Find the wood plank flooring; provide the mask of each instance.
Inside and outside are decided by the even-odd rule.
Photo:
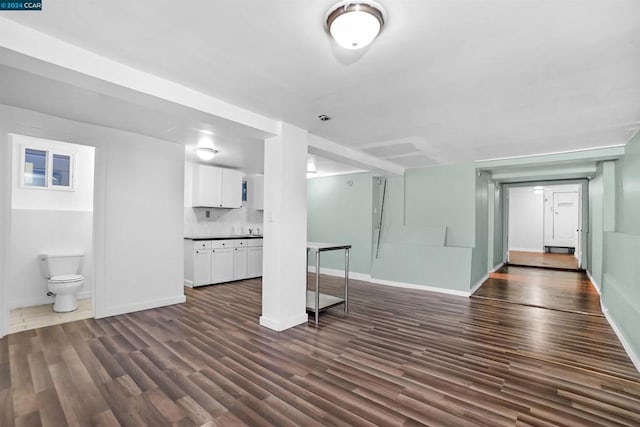
[[[542,253],[518,251],[509,251],[509,265],[527,266],[551,268],[561,269],[578,270],[578,259],[572,254],[548,253]]]
[[[543,309],[491,300],[474,299],[351,281],[350,313],[346,315],[339,306],[324,312],[316,329],[312,322],[278,333],[259,326],[261,287],[259,279],[186,290],[188,303],[98,320],[89,319],[12,334],[0,340],[0,426],[72,425],[122,426],[179,426],[212,425],[230,426],[403,425],[463,426],[640,425],[640,377],[604,318]],[[342,279],[323,277],[323,291],[342,292]]]
[[[473,298],[484,298],[498,300],[513,303],[599,316],[602,316],[599,296],[585,272],[579,271],[561,271],[557,270],[514,266],[508,265],[495,272],[490,274],[488,280],[474,293]]]

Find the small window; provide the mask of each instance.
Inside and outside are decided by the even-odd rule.
[[[29,187],[45,189],[62,189],[71,190],[73,186],[73,158],[71,154],[65,153],[53,152],[45,149],[28,147],[23,147],[23,164],[21,181],[24,187]]]
[[[52,181],[52,186],[66,187],[70,187],[71,161],[71,156],[69,155],[53,154]]]
[[[25,148],[24,173],[24,186],[43,187],[47,186],[47,151]]]

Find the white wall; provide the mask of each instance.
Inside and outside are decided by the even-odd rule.
[[[12,209],[62,210],[69,211],[93,211],[94,163],[94,148],[92,147],[40,138],[36,138],[22,135],[11,135],[12,145]],[[44,189],[36,187],[21,187],[20,178],[21,155],[23,146],[35,147],[65,153],[71,153],[73,157],[73,191]]]
[[[183,277],[183,192],[184,146],[127,132],[75,122],[31,111],[0,105],[0,145],[9,144],[9,132],[95,147],[94,260],[95,317],[100,317],[184,302]],[[6,230],[0,238],[8,238]]]
[[[18,135],[12,135],[12,176],[12,200],[9,260],[7,270],[8,304],[10,308],[21,307],[52,303],[54,298],[47,296],[47,282],[40,269],[39,255],[46,253],[81,253],[85,255],[81,273],[85,278],[84,285],[79,294],[80,298],[91,296],[93,287],[92,248],[93,222],[94,148],[85,146]],[[43,189],[39,188],[25,188],[20,185],[21,157],[24,145],[73,154],[74,164],[72,173],[74,182],[73,191]]]
[[[508,249],[516,251],[543,252],[543,235],[544,237],[543,222],[544,196],[542,192],[534,193],[533,187],[514,187],[509,189],[509,209],[508,232]]]
[[[46,278],[42,274],[38,255],[52,253],[83,253],[85,256],[81,273],[85,278],[84,285],[78,296],[82,298],[91,296],[93,285],[92,248],[92,212],[39,210],[12,210],[8,278],[8,303],[10,308],[25,307],[42,304],[53,303],[54,298],[45,295],[48,291]]]
[[[6,267],[9,263],[7,258],[10,228],[10,209],[11,187],[11,147],[9,143],[4,144],[0,143],[0,337],[5,335],[8,322],[8,310],[6,309],[8,296],[8,291],[5,285],[6,281]],[[0,135],[0,142],[2,137]]]

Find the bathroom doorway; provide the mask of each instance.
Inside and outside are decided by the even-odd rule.
[[[9,311],[7,330],[7,334],[93,317],[93,228],[95,147],[12,134],[10,138],[11,148],[11,181],[8,240],[5,283],[6,306]],[[48,255],[52,259],[70,255],[82,255],[76,262],[64,264],[64,268],[55,271],[58,282],[49,281],[50,271],[44,255]],[[57,304],[58,312],[52,309],[57,297],[52,290],[62,294],[63,287],[70,288],[73,283],[72,302],[64,305]]]

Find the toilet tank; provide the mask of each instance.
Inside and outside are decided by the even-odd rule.
[[[77,254],[42,254],[40,258],[44,276],[50,278],[56,276],[72,274],[80,274],[82,267],[82,263],[84,255],[75,253]]]

